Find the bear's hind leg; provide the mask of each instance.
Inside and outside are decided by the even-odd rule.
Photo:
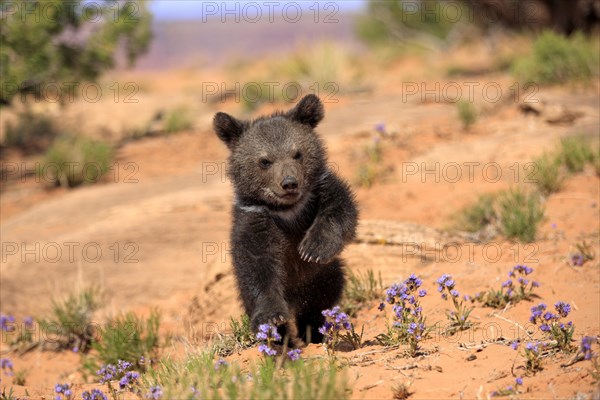
[[[300,309],[298,313],[298,331],[300,336],[304,341],[314,343],[320,343],[324,337],[318,330],[324,323],[323,310],[332,308],[337,305],[342,295],[345,283],[345,279],[341,260],[335,259],[330,264],[317,266],[321,270],[308,283],[301,288],[301,293],[299,293],[300,305]]]

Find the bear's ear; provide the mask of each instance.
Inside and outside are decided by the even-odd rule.
[[[223,112],[218,112],[213,119],[213,128],[220,139],[232,150],[243,133],[246,123],[235,118]]]
[[[319,98],[315,94],[310,94],[301,99],[301,100],[295,107],[287,112],[286,115],[290,119],[303,124],[308,125],[312,128],[315,128],[324,116],[324,108]]]

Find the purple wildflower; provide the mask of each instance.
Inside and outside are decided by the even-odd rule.
[[[276,355],[276,351],[268,346],[269,345],[262,343],[264,344],[260,344],[258,348],[259,352],[269,356],[274,356]]]
[[[543,319],[547,321],[548,321],[558,318],[555,315],[550,312],[546,312],[545,314],[544,312]]]
[[[62,395],[63,397],[67,399],[71,397],[72,395],[72,391],[70,387],[70,384],[55,384],[55,393],[59,395],[55,398],[60,399]]]
[[[108,397],[100,390],[95,388],[90,392],[85,390],[82,394],[82,400],[108,400]]]
[[[386,132],[386,128],[385,123],[377,123],[374,127],[375,131],[381,134],[385,134]]]
[[[555,303],[555,308],[559,315],[564,318],[567,317],[571,310],[571,306],[569,304],[562,301],[558,301],[560,302]]]
[[[592,337],[588,336],[584,336],[582,339],[580,346],[580,350],[583,355],[585,360],[590,360],[593,356],[592,347],[592,343],[596,340]]]
[[[8,376],[12,376],[14,375],[13,370],[13,365],[12,361],[8,358],[4,358],[0,359],[0,369],[3,370],[5,375]]]
[[[287,354],[289,358],[293,361],[295,361],[299,359],[302,351],[301,349],[292,349],[294,350],[290,350]]]
[[[517,377],[515,381],[516,385],[523,385],[523,381],[522,377]]]
[[[523,286],[527,286],[529,284],[529,280],[526,279],[522,277],[520,277],[516,280]]]
[[[25,326],[25,328],[30,329],[33,327],[33,322],[34,324],[33,318],[30,316],[26,316],[23,321]]]
[[[127,371],[124,376],[120,379],[119,384],[120,389],[130,388],[131,390],[131,386],[137,383],[137,379],[139,378],[139,374],[137,372]]]
[[[215,363],[215,370],[219,370],[221,366],[227,366],[228,364],[226,360],[222,358],[219,358]]]
[[[540,303],[539,305],[531,308],[531,311],[530,322],[535,323],[536,323],[537,319],[541,318],[542,314],[543,314],[547,307],[544,303]]]
[[[517,350],[519,346],[519,342],[516,340],[512,342],[510,346],[513,350]]]
[[[511,279],[510,279],[506,280],[506,281],[502,283],[502,288],[509,287],[510,287],[514,284],[513,283]]]
[[[281,336],[278,331],[276,326],[269,324],[260,324],[259,327],[259,332],[257,333],[256,338],[261,341],[266,342],[259,345],[258,350],[265,355],[272,356],[276,355],[276,351],[270,347],[271,343],[277,341],[281,341]]]
[[[571,262],[573,266],[583,266],[583,265],[585,262],[585,258],[583,254],[579,253],[576,253],[571,255]]]
[[[15,330],[15,327],[11,324],[14,324],[15,320],[14,316],[8,315],[0,314],[0,330],[8,332],[11,332]]]
[[[134,366],[130,362],[122,360],[118,360],[117,364],[116,366],[112,364],[108,364],[104,366],[99,370],[95,373],[99,376],[100,383],[104,383],[119,378],[117,377],[124,374]]]
[[[324,335],[324,338],[327,343],[333,343],[339,331],[344,330],[351,330],[352,326],[349,320],[349,317],[346,313],[342,312],[339,306],[336,306],[331,309],[327,309],[322,311],[322,315],[326,318],[324,325],[319,328],[319,332]]]
[[[161,386],[157,385],[156,386],[150,387],[150,392],[146,394],[146,398],[150,399],[157,400],[162,398],[163,394]]]

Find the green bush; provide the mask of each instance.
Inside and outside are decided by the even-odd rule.
[[[75,292],[69,293],[66,298],[61,300],[53,299],[52,315],[49,320],[43,319],[39,321],[40,327],[47,337],[58,335],[58,340],[54,342],[59,349],[70,349],[84,353],[88,351],[94,340],[95,333],[92,318],[93,313],[101,306],[99,291],[94,288],[87,288]]]
[[[62,136],[55,140],[55,141],[45,154],[41,168],[39,172],[45,179],[49,179],[57,185],[65,187],[74,187],[84,183],[93,183],[98,182],[101,176],[110,169],[112,161],[112,148],[106,143],[82,137]]]
[[[585,81],[597,75],[600,63],[598,52],[592,43],[581,34],[576,34],[569,38],[550,31],[545,31],[535,40],[532,53],[528,56],[516,60],[512,66],[512,71],[517,78],[524,83],[553,84],[560,84],[572,81]]]
[[[516,188],[508,191],[499,196],[498,200],[499,210],[499,218],[503,234],[508,238],[512,238],[517,239],[523,242],[531,242],[535,239],[539,223],[543,220],[544,214],[544,207],[541,202],[540,195],[535,192],[528,192],[520,188]]]
[[[117,365],[119,360],[128,361],[139,369],[144,370],[148,364],[141,362],[142,357],[147,360],[152,359],[159,344],[158,332],[160,323],[160,313],[154,309],[146,319],[131,312],[121,315],[109,320],[103,327],[102,335],[99,341],[92,343],[92,349],[96,352],[84,361],[84,370],[94,375],[101,366],[108,364]]]
[[[94,3],[94,10],[91,14],[86,8],[88,4],[85,0],[54,0],[50,3],[39,1],[16,0],[0,3],[0,23],[2,27],[0,31],[0,81],[0,103],[9,104],[20,93],[42,95],[49,84],[95,81],[104,72],[117,66],[117,60],[126,61],[131,65],[136,59],[148,49],[152,35],[152,17],[146,1],[131,0],[120,4],[118,8],[114,8],[116,2],[106,1]],[[71,96],[64,95],[59,100],[64,101]],[[99,19],[94,24],[95,16],[104,16]],[[117,10],[119,17],[112,17]]]
[[[359,37],[369,44],[374,45],[385,43],[396,43],[401,41],[412,41],[426,43],[441,44],[443,40],[447,39],[454,28],[465,19],[456,17],[467,15],[468,11],[464,8],[455,10],[461,14],[449,15],[449,8],[443,6],[444,1],[435,0],[426,2],[403,1],[376,1],[368,3],[366,14],[357,20],[356,30]]]

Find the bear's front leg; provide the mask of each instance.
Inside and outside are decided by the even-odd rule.
[[[329,263],[343,250],[344,246],[354,238],[358,217],[358,213],[355,202],[347,185],[331,173],[319,186],[319,209],[313,223],[306,233],[298,248],[300,256],[304,261],[325,264]]]
[[[289,307],[284,296],[285,267],[283,263],[282,251],[284,238],[277,231],[270,220],[263,215],[248,215],[238,211],[232,234],[233,251],[232,251],[234,271],[243,304],[246,312],[250,316],[252,330],[257,331],[260,324],[272,324],[278,327],[288,322],[292,317]]]

